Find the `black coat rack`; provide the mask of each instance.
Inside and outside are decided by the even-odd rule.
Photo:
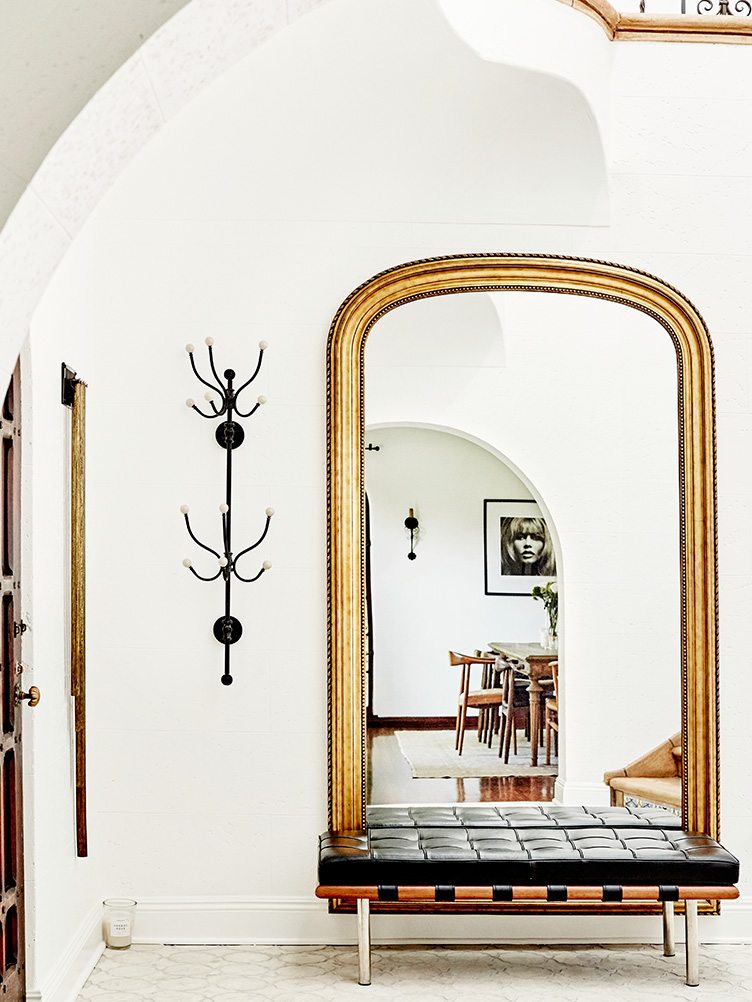
[[[200,541],[191,529],[188,505],[180,507],[190,537],[197,545],[217,558],[220,567],[214,575],[205,576],[198,573],[188,557],[182,563],[200,581],[215,581],[221,576],[225,584],[224,613],[213,624],[213,635],[224,647],[224,669],[221,679],[222,684],[229,685],[234,681],[230,671],[230,647],[240,639],[244,628],[239,620],[231,614],[231,587],[233,575],[245,584],[257,581],[272,564],[265,560],[258,573],[251,577],[244,577],[237,569],[238,561],[261,544],[266,537],[273,514],[273,508],[266,508],[266,522],[260,535],[255,542],[234,555],[232,547],[232,459],[234,450],[241,446],[245,437],[245,431],[235,418],[250,418],[267,400],[261,395],[247,413],[243,413],[237,406],[238,397],[257,377],[261,369],[264,353],[269,345],[264,341],[259,342],[259,356],[254,372],[238,389],[234,388],[235,370],[224,369],[224,380],[220,378],[215,365],[212,338],[206,338],[210,369],[214,382],[204,379],[198,371],[194,357],[194,346],[187,343],[186,348],[193,372],[198,380],[209,389],[204,396],[211,409],[210,413],[203,412],[191,398],[185,404],[204,418],[211,420],[225,418],[216,428],[215,437],[217,442],[226,452],[225,501],[220,506],[222,529],[222,548],[220,552]]]

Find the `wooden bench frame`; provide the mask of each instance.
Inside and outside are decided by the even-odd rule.
[[[370,902],[377,901],[452,903],[456,901],[481,904],[499,901],[536,902],[560,902],[565,901],[662,903],[663,956],[675,956],[674,915],[674,902],[684,902],[685,934],[686,985],[699,986],[698,900],[732,900],[740,895],[735,886],[579,886],[529,886],[501,887],[405,886],[395,887],[331,885],[318,885],[315,896],[323,899],[355,900],[357,905],[358,951],[358,985],[370,985],[371,979]]]

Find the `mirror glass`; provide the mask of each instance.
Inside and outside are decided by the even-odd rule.
[[[622,304],[564,294],[511,292],[442,295],[397,307],[376,323],[367,340],[365,359],[367,545],[367,798],[369,805],[528,801],[592,804],[620,803],[622,795],[675,808],[680,799],[680,680],[679,498],[676,355],[670,337],[654,319]],[[604,773],[617,773],[660,746],[660,751],[628,775],[604,781]]]

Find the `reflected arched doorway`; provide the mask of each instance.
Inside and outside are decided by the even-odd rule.
[[[456,746],[458,684],[466,675],[448,663],[448,651],[477,652],[493,659],[492,642],[524,643],[547,632],[548,620],[542,604],[531,597],[532,586],[554,582],[560,569],[560,545],[551,517],[531,484],[498,450],[456,428],[394,423],[366,428],[366,482],[369,527],[366,582],[368,668],[366,681],[369,749],[369,803],[552,801],[558,772],[558,739],[547,764],[542,749],[532,757],[527,685],[521,662],[516,677],[516,713],[494,702],[487,711],[471,708],[463,719],[464,738],[458,753]],[[533,527],[548,538],[546,566],[512,567],[503,561],[501,533],[514,525]],[[467,685],[474,690],[484,687],[484,700],[500,693],[501,677],[490,664],[470,666]],[[548,682],[533,720],[543,720],[545,698],[554,695]],[[404,524],[409,511],[419,524],[412,540]],[[519,545],[544,548],[534,540]],[[544,730],[535,731],[542,743]]]

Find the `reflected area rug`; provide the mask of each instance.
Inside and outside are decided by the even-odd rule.
[[[454,731],[442,730],[405,730],[395,732],[402,754],[410,764],[413,779],[438,778],[460,778],[526,776],[558,776],[557,759],[552,755],[552,764],[548,766],[543,764],[534,767],[530,766],[530,744],[518,733],[518,754],[514,755],[510,749],[509,763],[505,764],[499,756],[498,736],[492,748],[478,742],[476,734],[470,730],[466,734],[462,756],[455,751],[454,744],[455,738]],[[545,758],[542,748],[539,752],[539,762]]]

